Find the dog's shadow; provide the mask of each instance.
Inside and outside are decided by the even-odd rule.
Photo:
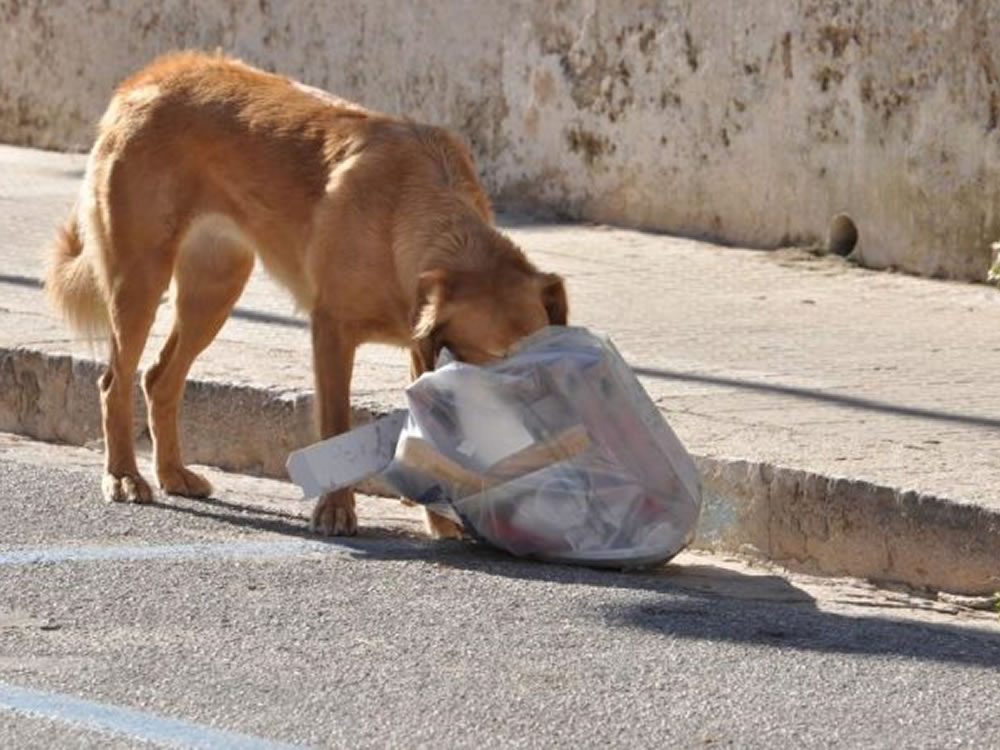
[[[291,512],[229,502],[215,496],[193,500],[173,497],[166,501],[160,498],[155,499],[151,506],[160,510],[183,514],[195,518],[223,523],[245,530],[252,530],[302,538],[316,539],[315,535],[309,530],[307,521],[301,515]]]
[[[593,613],[611,629],[623,628],[658,634],[666,638],[752,644],[758,646],[877,657],[888,656],[988,667],[1000,667],[1000,629],[893,618],[891,612],[892,600],[870,603],[877,616],[849,615],[826,610],[815,598],[786,578],[721,563],[671,563],[643,570],[625,571],[544,563],[515,558],[475,541],[433,540],[401,524],[363,522],[358,536],[323,539],[310,532],[305,515],[275,508],[242,505],[216,498],[194,501],[158,503],[156,507],[242,528],[307,539],[345,551],[359,559],[391,561],[416,561],[499,577],[530,581],[642,592],[638,595],[602,597],[597,590],[592,598]],[[408,511],[400,505],[402,518]]]

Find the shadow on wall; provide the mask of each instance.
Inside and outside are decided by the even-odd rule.
[[[640,377],[696,383],[823,402],[857,410],[873,411],[901,416],[953,423],[989,429],[1000,429],[1000,416],[996,416],[945,411],[905,405],[878,400],[780,384],[708,375],[658,368],[633,366],[633,371]],[[264,324],[303,329],[308,328],[308,322],[298,317],[262,312],[237,306],[232,313],[233,318]],[[0,283],[41,289],[41,281],[32,277],[9,274],[0,274]]]
[[[937,410],[891,403],[879,400],[821,391],[813,389],[734,378],[689,373],[666,369],[637,366],[632,369],[639,376],[663,380],[697,383],[824,402],[853,409],[879,412],[901,416],[955,423],[990,429],[1000,429],[1000,417]]]
[[[232,317],[247,321],[300,329],[308,328],[308,322],[298,317],[262,312],[237,306],[231,313]],[[42,289],[44,285],[39,278],[16,274],[0,274],[0,283],[29,288]]]

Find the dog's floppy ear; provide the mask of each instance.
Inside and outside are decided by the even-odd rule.
[[[438,334],[443,321],[444,305],[450,288],[451,280],[448,270],[437,269],[421,273],[418,280],[416,299],[412,320],[411,375],[414,379],[421,374],[432,370],[441,347]]]
[[[539,275],[539,281],[541,288],[542,300],[551,325],[566,325],[568,320],[568,302],[563,279],[559,275],[551,273],[544,273]]]

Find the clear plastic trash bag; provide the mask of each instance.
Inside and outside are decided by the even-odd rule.
[[[484,367],[445,360],[406,389],[409,414],[397,441],[394,458],[380,474],[402,495],[462,522],[468,532],[513,554],[557,561],[620,567],[644,566],[669,560],[692,540],[701,508],[700,482],[692,459],[610,341],[577,327],[548,327],[523,341],[510,356]]]

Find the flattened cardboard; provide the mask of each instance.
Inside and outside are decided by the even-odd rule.
[[[407,409],[399,409],[373,422],[343,434],[311,445],[291,453],[286,463],[290,479],[302,488],[304,499],[313,498],[330,491],[355,484],[381,472],[393,458],[399,436],[408,416]]]

